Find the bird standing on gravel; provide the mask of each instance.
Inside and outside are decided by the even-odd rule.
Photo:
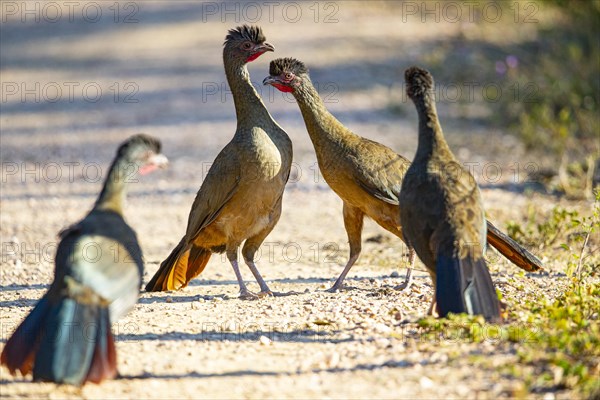
[[[310,79],[306,68],[302,62],[289,58],[273,60],[270,65],[270,76],[264,79],[263,83],[271,85],[284,92],[291,92],[297,100],[311,140],[314,146],[320,171],[330,187],[343,200],[343,216],[350,247],[350,257],[343,271],[335,283],[328,291],[335,292],[342,288],[344,279],[360,255],[363,224],[365,214],[387,230],[402,239],[402,233],[398,215],[398,195],[403,177],[409,165],[409,161],[381,144],[358,136],[343,125],[328,111]],[[409,261],[412,268],[414,261],[414,251],[409,248]],[[403,287],[408,286],[410,278],[410,268]]]
[[[350,247],[350,257],[342,273],[329,291],[336,291],[342,288],[344,279],[360,255],[361,247],[361,237],[364,215],[370,217],[385,229],[402,239],[402,228],[398,209],[399,201],[398,197],[410,162],[384,145],[356,135],[338,121],[327,109],[310,79],[307,69],[303,63],[293,58],[274,59],[270,65],[270,76],[264,79],[263,84],[269,84],[284,92],[291,92],[297,101],[315,150],[320,171],[330,187],[343,200],[343,216]],[[541,269],[541,262],[519,245],[488,222],[488,236],[490,243],[515,264],[524,269],[530,271]],[[414,251],[409,244],[409,265],[405,282],[396,289],[404,289],[410,285],[411,272],[414,262]]]
[[[142,254],[135,233],[123,218],[123,205],[126,183],[138,173],[144,174],[167,164],[167,158],[160,153],[160,143],[157,139],[141,134],[132,137],[121,145],[104,184],[102,191],[93,208],[83,220],[61,232],[55,260],[55,278],[48,291],[21,324],[7,342],[2,352],[0,360],[13,374],[18,369],[24,376],[32,371],[34,381],[49,381],[80,386],[88,381],[97,383],[105,379],[113,378],[117,374],[115,345],[111,330],[111,323],[116,321],[131,309],[137,301],[143,273]]]
[[[251,82],[246,65],[268,51],[274,51],[273,46],[265,42],[265,37],[259,27],[245,25],[229,31],[224,44],[223,56],[226,76],[233,95],[237,119],[237,129],[232,140],[218,154],[198,192],[190,212],[187,229],[184,236],[147,285],[146,291],[176,290],[184,287],[204,269],[212,253],[225,251],[235,273],[240,289],[240,299],[250,299],[273,294],[260,274],[254,262],[254,254],[278,221],[281,213],[283,191],[290,173],[292,158],[292,143],[283,129],[273,120]],[[260,286],[260,294],[254,294],[247,289],[239,270],[237,252],[244,241],[242,252],[244,259]]]
[[[435,286],[431,312],[435,309],[436,302],[439,315],[444,317],[449,313],[465,313],[484,316],[488,320],[495,321],[500,319],[500,308],[495,289],[484,259],[487,227],[479,188],[473,176],[457,161],[446,142],[437,115],[433,90],[433,79],[428,71],[412,66],[405,73],[408,95],[414,103],[418,113],[419,123],[419,137],[417,151],[403,183],[399,198],[400,206],[400,216],[406,242],[413,246],[430,273]]]

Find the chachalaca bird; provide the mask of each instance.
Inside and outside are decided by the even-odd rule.
[[[55,277],[48,291],[7,341],[0,358],[2,364],[6,365],[13,375],[18,369],[24,376],[32,371],[34,381],[49,381],[79,386],[88,381],[97,382],[115,377],[117,372],[115,344],[111,331],[111,323],[116,321],[131,309],[137,301],[143,273],[142,253],[134,230],[123,220],[123,204],[127,183],[139,173],[144,174],[167,164],[167,158],[160,153],[160,141],[147,135],[140,134],[132,137],[121,145],[111,167],[103,188],[93,208],[84,219],[61,232],[55,259]]]
[[[403,239],[398,207],[398,198],[404,176],[410,165],[408,160],[382,144],[356,135],[338,121],[327,109],[310,79],[306,65],[292,57],[273,60],[270,65],[270,76],[264,79],[263,84],[269,84],[284,92],[291,92],[297,101],[315,150],[320,171],[330,187],[343,200],[343,214],[350,247],[350,257],[342,273],[329,291],[336,291],[340,289],[347,274],[358,258],[361,250],[361,237],[364,215],[370,217],[386,230]],[[488,222],[488,236],[490,243],[515,264],[528,271],[541,270],[541,262],[534,256]],[[411,281],[411,272],[414,262],[414,252],[409,245],[409,265],[405,281],[397,289],[407,288]]]
[[[300,61],[288,58],[273,60],[270,65],[270,74],[262,83],[271,85],[283,92],[291,92],[296,99],[299,106],[316,153],[319,168],[325,180],[331,188],[343,200],[343,216],[350,247],[350,257],[343,271],[335,283],[328,291],[335,292],[342,288],[344,279],[360,255],[361,249],[361,239],[364,217],[368,216],[385,229],[402,239],[402,234],[398,216],[398,196],[403,176],[410,162],[385,146],[355,134],[345,127],[328,111],[309,77],[307,68]],[[411,268],[414,262],[414,251],[409,248],[409,259]],[[409,268],[403,288],[409,285],[411,269]]]
[[[252,299],[273,294],[259,272],[254,261],[255,252],[278,222],[281,212],[283,191],[290,173],[292,158],[292,143],[286,133],[272,118],[250,80],[246,64],[268,51],[273,51],[274,47],[267,42],[260,27],[245,25],[229,31],[224,44],[223,57],[226,76],[233,95],[237,119],[237,128],[233,138],[218,154],[200,188],[190,211],[186,233],[171,253],[162,263],[159,269],[146,287],[147,291],[177,290],[185,286],[203,271],[213,252],[226,252],[240,286],[240,299]],[[242,256],[260,286],[260,294],[254,294],[247,289],[239,269],[237,251],[244,241]]]
[[[406,89],[418,112],[418,147],[413,161],[405,176],[399,198],[401,220],[405,241],[414,247],[419,257],[428,269],[434,284],[434,298],[430,312],[434,311],[436,302],[438,314],[444,318],[449,313],[467,313],[473,315],[483,315],[487,320],[496,321],[500,319],[500,308],[495,289],[484,258],[487,232],[487,226],[479,188],[474,178],[455,158],[444,138],[437,114],[433,89],[434,85],[432,75],[427,71],[414,66],[405,71]]]

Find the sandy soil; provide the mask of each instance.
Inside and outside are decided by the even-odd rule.
[[[205,272],[186,289],[172,293],[143,293],[133,312],[113,326],[117,341],[120,379],[78,389],[29,382],[30,377],[13,377],[0,368],[0,397],[51,398],[79,397],[92,398],[493,398],[521,395],[525,381],[501,373],[501,367],[517,361],[514,349],[490,340],[478,344],[423,340],[415,321],[426,314],[432,292],[430,279],[419,262],[413,287],[406,293],[390,289],[402,281],[407,263],[404,244],[371,222],[365,225],[363,254],[346,281],[355,288],[335,295],[324,292],[342,270],[348,250],[339,200],[316,173],[316,160],[297,107],[291,98],[261,87],[268,108],[294,141],[295,172],[286,190],[282,219],[263,245],[258,267],[274,291],[299,291],[299,295],[248,302],[237,300],[237,284],[227,259],[215,254]],[[137,232],[146,258],[146,283],[183,233],[191,203],[214,156],[229,141],[235,129],[235,115],[222,70],[221,45],[227,29],[255,17],[247,3],[238,3],[238,14],[226,14],[222,3],[211,3],[216,9],[190,2],[156,3],[120,3],[117,22],[112,2],[98,2],[103,14],[96,23],[91,9],[82,17],[83,2],[75,8],[73,23],[63,7],[62,19],[52,24],[50,10],[40,6],[40,21],[25,20],[2,4],[0,63],[3,88],[0,155],[2,159],[0,317],[2,344],[45,291],[53,275],[53,254],[59,230],[81,218],[91,206],[118,143],[133,133],[143,132],[160,137],[172,166],[132,185],[125,216]],[[412,105],[401,95],[402,69],[414,63],[424,63],[430,44],[459,34],[474,35],[479,32],[473,23],[421,23],[418,17],[405,19],[401,7],[363,7],[353,2],[317,3],[318,17],[312,3],[294,3],[302,13],[296,22],[292,9],[276,8],[270,22],[269,9],[262,4],[259,22],[276,51],[257,60],[249,68],[256,85],[267,75],[270,58],[292,55],[306,62],[334,114],[355,132],[385,144],[410,158],[416,149],[416,117]],[[510,219],[523,219],[530,204],[547,211],[557,203],[586,210],[590,203],[571,203],[524,189],[526,163],[539,161],[524,152],[516,139],[481,123],[454,117],[455,105],[443,103],[439,109],[447,138],[461,161],[473,163],[489,217],[503,228]],[[564,282],[564,262],[550,254],[540,254],[551,275],[526,275],[526,290],[543,290],[552,298]],[[519,301],[517,290],[506,282],[519,270],[490,250],[491,271],[509,307]],[[488,367],[472,368],[470,356],[491,356]],[[509,45],[519,36],[510,32],[490,37]],[[531,396],[569,398],[569,392],[551,392]],[[402,99],[400,113],[389,112],[391,99]],[[248,270],[242,270],[252,289],[257,287]],[[501,167],[502,177],[489,179],[494,167]],[[496,28],[485,25],[485,36]],[[476,103],[470,112],[480,117]]]

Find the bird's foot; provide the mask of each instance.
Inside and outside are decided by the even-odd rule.
[[[330,288],[325,290],[325,292],[332,293],[338,293],[351,290],[356,289],[355,287],[343,285],[335,285]]]
[[[283,297],[299,295],[302,293],[294,291],[290,291],[288,292],[272,292],[272,295],[276,297]]]
[[[401,284],[394,287],[393,289],[397,291],[401,291],[406,290],[410,288],[412,283],[411,281],[406,281]]]
[[[239,299],[242,300],[258,300],[259,298],[264,297],[264,296],[265,295],[261,296],[258,294],[256,294],[246,289],[242,290],[241,290],[238,296]]]

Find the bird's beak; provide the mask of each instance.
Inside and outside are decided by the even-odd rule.
[[[150,156],[145,164],[139,168],[139,175],[145,175],[157,169],[165,169],[168,165],[168,161],[167,157],[162,154],[154,154]]]
[[[275,83],[278,83],[278,79],[276,77],[268,76],[263,80],[263,85],[271,85]]]
[[[166,168],[168,166],[169,162],[167,157],[161,153],[157,154],[153,154],[149,159],[149,164],[150,164],[162,169]]]
[[[265,52],[268,51],[269,51],[273,52],[275,49],[273,45],[267,42],[264,42],[261,46],[260,44],[260,49]]]

